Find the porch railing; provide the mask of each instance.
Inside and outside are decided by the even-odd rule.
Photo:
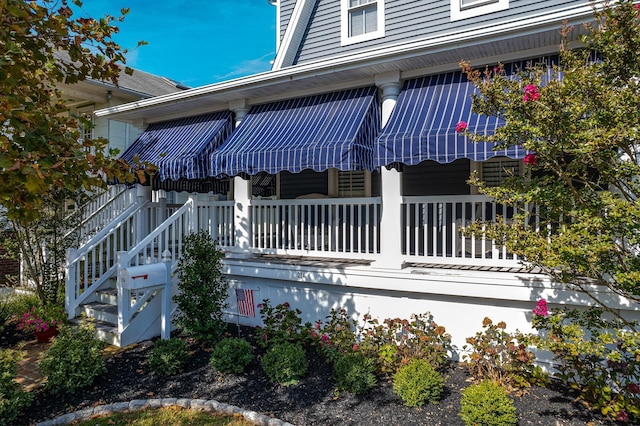
[[[252,200],[250,211],[251,225],[251,241],[254,251],[263,253],[302,254],[322,256],[334,256],[338,254],[342,257],[374,258],[380,251],[380,198],[348,198],[342,199],[267,200]]]
[[[495,203],[485,196],[443,196],[421,197],[403,197],[402,210],[402,253],[406,260],[418,262],[487,266],[518,266],[521,259],[493,241],[480,235],[469,235],[463,232],[463,228],[477,220],[493,223],[500,217],[507,222],[512,221],[517,213],[515,206]]]

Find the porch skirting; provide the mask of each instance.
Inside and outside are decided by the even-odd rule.
[[[531,332],[532,309],[540,298],[547,299],[551,310],[559,306],[582,307],[592,304],[590,299],[549,280],[546,276],[521,270],[503,272],[453,268],[449,265],[431,267],[408,265],[400,270],[379,269],[362,262],[327,260],[315,263],[308,260],[298,262],[290,258],[258,258],[251,259],[226,259],[224,272],[228,275],[230,287],[229,309],[226,316],[230,322],[251,326],[261,325],[258,307],[255,317],[237,315],[234,288],[253,289],[256,306],[264,299],[269,299],[272,305],[287,302],[294,308],[301,309],[303,323],[324,320],[332,309],[344,309],[361,324],[363,315],[368,314],[375,318],[410,318],[411,314],[430,312],[437,324],[444,326],[451,335],[454,348],[453,359],[459,359],[466,339],[482,329],[483,318],[488,317],[495,322],[506,321],[508,331]],[[621,313],[630,320],[640,320],[640,309],[628,309],[623,301],[601,289],[600,297],[618,305]]]

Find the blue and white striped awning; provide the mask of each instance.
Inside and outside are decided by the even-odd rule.
[[[182,179],[202,179],[210,176],[209,165],[209,155],[227,139],[233,130],[233,116],[230,110],[203,115],[161,122],[151,124],[120,157],[131,163],[135,155],[142,161],[148,162],[158,167],[158,175],[160,182],[168,179],[176,181]]]
[[[380,127],[380,113],[376,87],[367,87],[358,89],[282,101],[252,107],[245,118],[227,141],[210,156],[210,168],[213,176],[233,176],[243,173],[253,175],[262,171],[273,174],[284,170],[295,173],[308,169],[322,171],[332,167],[341,170],[373,169],[373,144]]]
[[[518,146],[513,146],[505,150],[494,150],[494,144],[484,143],[474,143],[462,134],[456,133],[456,125],[461,121],[467,122],[469,131],[478,134],[492,134],[503,122],[495,117],[482,116],[472,112],[472,95],[476,89],[461,71],[406,80],[390,119],[376,140],[376,151],[375,166],[382,167],[395,163],[414,165],[426,160],[431,160],[441,163],[448,163],[461,158],[483,161],[496,156],[505,156],[513,158],[523,158],[526,152]],[[553,63],[555,58],[546,57],[531,61],[522,61],[505,65],[505,72],[509,75],[514,75],[519,70],[525,69],[529,63]]]

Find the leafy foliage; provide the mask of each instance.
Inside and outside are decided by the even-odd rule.
[[[0,187],[0,205],[5,206],[7,218],[22,223],[28,223],[38,218],[43,208],[56,199],[51,195],[56,188],[63,188],[71,192],[105,186],[104,177],[118,177],[119,181],[132,180],[129,166],[105,153],[107,140],[79,140],[79,119],[67,114],[60,85],[76,83],[88,79],[116,83],[125,63],[125,51],[111,38],[119,30],[113,23],[123,19],[128,10],[123,9],[120,17],[106,16],[100,19],[74,17],[67,0],[45,0],[34,2],[19,0],[8,0],[0,3],[0,43],[3,47],[0,62],[0,86],[3,94],[0,106],[0,168],[2,175]],[[131,69],[125,67],[124,72],[131,73]]]
[[[227,307],[228,284],[222,273],[222,266],[221,261],[224,255],[216,243],[207,232],[201,231],[188,235],[184,240],[183,253],[178,262],[178,286],[180,293],[172,298],[177,304],[179,310],[176,320],[176,325],[186,333],[203,342],[214,343],[220,339],[226,328],[226,324],[223,318],[223,309]]]
[[[486,425],[505,426],[517,424],[516,409],[506,390],[499,384],[490,380],[485,380],[479,383],[471,385],[462,391],[461,410],[459,414],[466,425]]]
[[[302,376],[304,376],[308,370],[308,363],[305,350],[300,344],[288,343],[279,343],[271,347],[263,356],[261,363],[263,370],[270,381],[284,385],[289,385],[296,384]]]
[[[168,339],[162,339],[155,342],[153,350],[148,360],[149,366],[154,373],[161,375],[171,375],[179,373],[184,367],[189,356],[187,344],[182,340],[178,338],[170,338]]]
[[[605,320],[601,309],[592,308],[584,311],[561,309],[555,311],[547,316],[539,315],[534,316],[533,325],[539,332],[539,336],[534,336],[533,341],[539,348],[548,350],[554,354],[556,377],[577,391],[578,399],[594,409],[598,409],[603,415],[614,419],[634,422],[640,420],[640,333],[628,330],[620,320]]]
[[[411,320],[397,318],[393,319],[387,319],[381,324],[369,315],[365,315],[363,324],[358,331],[360,339],[359,349],[369,356],[377,360],[380,370],[385,373],[393,374],[402,366],[415,359],[425,359],[436,368],[443,365],[448,359],[448,353],[451,349],[451,338],[444,328],[433,321],[433,317],[430,313],[418,314],[411,314]]]
[[[393,376],[393,389],[403,400],[406,406],[413,407],[420,407],[426,403],[438,403],[443,390],[445,380],[439,372],[435,370],[427,360],[417,359],[401,367]]]
[[[252,350],[251,344],[242,338],[225,338],[216,344],[212,352],[210,359],[211,365],[217,370],[224,373],[233,373],[238,374],[243,372],[246,367],[254,358]]]
[[[306,337],[306,331],[308,328],[303,327],[300,315],[301,313],[300,309],[292,309],[288,301],[271,307],[270,301],[266,299],[258,306],[260,310],[260,315],[263,323],[263,327],[257,329],[258,336],[256,336],[258,344],[264,348],[281,343],[290,342],[302,342]]]
[[[539,368],[534,366],[535,355],[528,350],[529,338],[517,331],[513,334],[506,332],[506,325],[503,321],[495,324],[488,317],[483,320],[483,332],[477,332],[475,336],[465,339],[469,346],[464,345],[463,350],[470,350],[470,353],[463,355],[463,360],[467,361],[470,374],[477,380],[488,379],[507,387],[527,387],[539,377],[540,381],[544,377]]]
[[[333,369],[333,377],[339,389],[358,394],[363,394],[375,387],[377,383],[377,379],[375,375],[376,367],[372,359],[368,358],[361,352],[354,352],[339,355],[335,361]]]
[[[95,337],[93,327],[84,325],[77,327],[63,327],[51,346],[45,353],[43,359],[38,363],[43,374],[47,377],[46,386],[53,394],[62,393],[73,393],[80,388],[90,385],[98,375],[106,372],[106,363],[102,353],[104,343]]]
[[[561,50],[559,67],[554,66],[552,78],[545,78],[549,64],[533,64],[513,78],[505,74],[502,66],[481,72],[462,62],[462,68],[479,91],[473,102],[474,113],[500,117],[506,123],[490,136],[470,135],[476,141],[497,143],[499,147],[518,144],[532,153],[525,159],[527,170],[523,176],[515,176],[498,187],[488,187],[476,176],[470,180],[483,192],[499,202],[520,206],[519,214],[512,223],[485,224],[488,237],[505,243],[509,251],[517,254],[555,280],[584,293],[613,314],[618,314],[593,289],[592,284],[596,283],[636,302],[640,301],[640,259],[637,254],[640,238],[637,227],[640,222],[640,153],[638,149],[640,113],[640,21],[638,9],[631,0],[622,0],[594,10],[595,22],[583,39],[585,50],[569,50],[565,43]],[[597,52],[598,60],[594,60],[592,52]],[[480,226],[474,232],[483,232]],[[564,28],[565,36],[570,28]]]
[[[17,374],[17,365],[23,354],[17,351],[0,349],[0,425],[10,424],[14,420],[15,420],[22,410],[30,405],[32,399],[32,395],[23,390],[19,384],[15,381]]]
[[[328,362],[333,363],[343,355],[358,349],[359,345],[356,342],[355,330],[358,323],[349,317],[345,309],[336,310],[332,309],[327,317],[327,321],[323,328],[322,321],[318,320],[310,331],[310,336],[320,352]]]

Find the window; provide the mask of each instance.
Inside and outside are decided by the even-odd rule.
[[[507,178],[511,176],[517,176],[521,174],[522,166],[521,168],[522,161],[504,158],[500,159],[493,159],[483,162],[481,172],[482,180],[489,186],[493,187],[500,186],[505,180]]]
[[[87,139],[94,139],[93,128],[94,130],[93,111],[93,106],[88,108],[78,109],[77,113],[78,117],[83,119],[83,122],[80,122],[80,137],[82,140]]]
[[[346,45],[385,36],[384,35],[384,9],[383,0],[342,0],[342,45]]]
[[[361,197],[366,196],[366,175],[365,171],[339,171],[338,176],[338,196],[342,198]]]
[[[509,5],[509,0],[451,0],[451,21],[455,21],[503,10],[508,9]]]

